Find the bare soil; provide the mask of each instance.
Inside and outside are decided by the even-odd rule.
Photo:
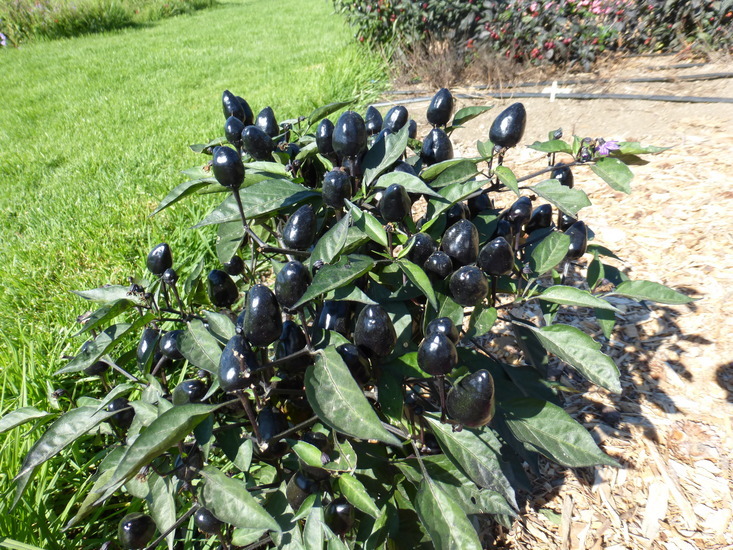
[[[522,99],[529,116],[523,144],[546,139],[548,132],[562,126],[565,136],[577,135],[674,147],[670,150],[648,158],[649,164],[633,167],[632,195],[615,192],[584,166],[574,170],[576,185],[586,191],[594,204],[579,214],[603,243],[625,261],[618,264],[631,278],[658,281],[700,299],[686,306],[640,305],[618,302],[624,311],[604,351],[613,357],[622,372],[623,391],[620,396],[582,385],[583,392],[568,398],[569,412],[587,427],[606,452],[624,465],[622,469],[607,468],[563,469],[546,463],[523,511],[511,530],[496,528],[487,536],[489,547],[501,548],[710,550],[733,547],[733,351],[733,104],[702,104],[633,100],[608,100]],[[604,83],[570,86],[573,92],[651,94],[733,98],[733,79],[660,83]],[[733,63],[721,62],[683,69],[670,67],[681,60],[670,58],[634,58],[592,75],[576,75],[572,78],[615,78],[733,72]],[[474,154],[476,140],[485,140],[494,115],[516,100],[459,100],[457,107],[492,103],[496,108],[452,134],[456,156]],[[544,161],[541,154],[521,146],[506,156],[506,164],[520,176],[540,168]],[[422,102],[408,106],[421,128],[427,128]],[[572,321],[600,335],[592,316]],[[476,93],[476,88],[466,87],[452,92]],[[562,381],[578,386],[571,376]]]

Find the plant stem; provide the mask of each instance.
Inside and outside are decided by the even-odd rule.
[[[274,443],[311,425],[315,423],[319,418],[315,415],[310,418],[262,442],[267,445]]]
[[[257,235],[252,231],[248,224],[246,220],[239,190],[239,188],[235,188],[233,192],[241,218],[244,230],[250,237],[260,247],[266,246],[266,243]]]
[[[268,367],[276,367],[280,365],[288,362],[295,359],[308,355],[309,357],[313,353],[306,347],[289,355],[273,361],[267,364]]]
[[[159,543],[163,541],[167,535],[174,531],[196,512],[201,506],[197,503],[196,503],[171,526],[149,545],[144,550],[153,550],[157,547]]]
[[[259,430],[256,417],[248,396],[246,396],[244,392],[240,390],[236,392],[237,397],[239,398],[242,404],[250,422],[258,444],[262,444],[262,439]]]

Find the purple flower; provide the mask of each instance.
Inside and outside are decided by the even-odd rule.
[[[7,38],[1,31],[0,33],[0,47],[2,47],[6,46],[7,42],[6,38]]]
[[[615,151],[620,149],[618,142],[613,140],[609,140],[611,141],[606,141],[601,144],[596,151],[598,155],[603,156],[610,156],[611,151]]]

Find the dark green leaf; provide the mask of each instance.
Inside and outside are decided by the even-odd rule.
[[[325,264],[329,264],[340,255],[346,243],[348,234],[349,226],[351,222],[351,216],[348,211],[338,222],[319,238],[315,247],[310,257],[311,267],[315,261],[322,260]]]
[[[587,270],[587,284],[591,290],[595,289],[604,277],[604,270],[603,265],[600,261],[598,257],[598,251],[594,251],[594,258],[590,263]]]
[[[604,310],[596,309],[595,312],[596,319],[601,328],[603,333],[606,338],[610,338],[612,332],[616,322],[616,318],[614,313],[608,310]]]
[[[600,256],[604,256],[613,258],[620,261],[624,261],[612,251],[605,246],[593,243],[589,243],[586,250],[590,253],[596,253]]]
[[[303,541],[305,550],[322,550],[324,541],[324,531],[323,527],[324,517],[323,510],[319,498],[317,503],[311,507],[307,517],[303,531]]]
[[[313,281],[299,301],[292,308],[297,308],[315,298],[332,290],[348,284],[352,282],[371,270],[374,265],[374,261],[365,256],[354,255],[352,256],[342,257],[337,263],[330,265],[326,265],[319,270],[314,277]]]
[[[189,146],[191,150],[195,153],[203,153],[207,151],[210,152],[213,147],[220,145],[228,143],[225,137],[221,137],[215,139],[211,141],[207,144],[194,144]]]
[[[363,233],[369,236],[372,240],[387,248],[388,243],[386,231],[380,222],[369,212],[363,211],[351,202],[346,201],[350,210],[355,226],[359,228]]]
[[[532,251],[530,258],[530,267],[534,273],[541,275],[558,265],[566,257],[570,244],[570,237],[564,233],[558,232],[553,232],[540,242]]]
[[[150,491],[147,497],[148,507],[159,532],[164,532],[170,529],[176,521],[176,506],[174,497],[176,490],[173,480],[169,477],[161,477],[156,474],[152,474],[148,480]],[[169,550],[173,550],[176,535],[175,530],[171,530],[171,532],[166,536],[166,540]]]
[[[562,140],[551,140],[543,142],[536,141],[528,148],[545,153],[554,153],[558,152],[572,154],[572,149],[569,144]]]
[[[469,320],[468,330],[464,338],[469,339],[476,338],[484,335],[490,331],[494,324],[497,318],[497,310],[492,307],[485,307],[479,303],[474,309]]]
[[[157,207],[150,215],[151,217],[166,208],[201,189],[218,182],[214,177],[203,177],[205,178],[196,179],[180,184],[170,191]]]
[[[385,429],[338,353],[334,347],[317,351],[315,364],[308,367],[305,378],[306,395],[314,411],[323,422],[338,431],[350,436],[366,440],[375,439],[393,445],[400,445],[399,440]]]
[[[495,168],[495,174],[503,184],[511,190],[519,197],[520,195],[517,179],[513,172],[507,167],[502,165]]]
[[[591,170],[606,182],[609,186],[618,191],[628,194],[631,192],[630,182],[633,180],[633,174],[629,168],[619,159],[611,157],[600,158],[594,165],[591,165]]]
[[[619,148],[618,152],[625,155],[630,154],[634,155],[651,153],[652,154],[656,154],[672,148],[672,147],[647,146],[643,146],[638,142],[618,142]]]
[[[530,322],[526,321],[522,323],[513,323],[512,328],[516,341],[523,354],[525,361],[534,367],[543,376],[547,376],[547,366],[549,362],[549,357],[547,352],[531,328],[526,326]]]
[[[114,413],[96,412],[96,408],[91,405],[70,410],[54,421],[31,448],[25,457],[15,478],[16,481],[59,453],[63,449],[94,428]]]
[[[334,102],[317,108],[312,111],[308,117],[309,125],[312,125],[334,113],[354,103],[353,99],[348,101]]]
[[[185,438],[196,426],[221,405],[187,404],[171,408],[152,421],[149,426],[145,427],[127,450],[116,469],[113,477],[104,489],[104,494],[100,497],[99,502],[107,498],[122,484],[132,477],[145,465]]]
[[[493,152],[494,145],[488,140],[484,142],[477,140],[476,146],[479,153],[484,159],[488,159],[492,156]]]
[[[107,324],[113,319],[132,308],[136,304],[129,297],[107,303],[90,315],[87,319],[83,327],[75,336]]]
[[[407,145],[409,126],[407,124],[396,133],[387,135],[368,151],[364,158],[363,162],[364,172],[363,185],[367,187],[381,174],[400,158],[405,151]]]
[[[56,375],[81,371],[92,365],[105,354],[118,342],[125,336],[135,331],[155,318],[155,313],[149,312],[139,318],[132,324],[126,323],[122,323],[110,326],[102,332],[82,351],[64,367],[53,373]]]
[[[420,483],[415,502],[415,509],[423,526],[430,536],[437,550],[481,550],[481,546],[474,528],[459,505],[438,487],[429,477],[425,477]]]
[[[454,115],[451,125],[453,127],[457,127],[477,117],[483,113],[493,108],[493,106],[470,106],[459,109]]]
[[[291,176],[290,172],[286,169],[285,165],[278,162],[262,161],[254,161],[256,162],[245,163],[244,165],[246,174],[258,173],[269,178],[288,178]]]
[[[426,231],[435,223],[442,218],[439,215],[448,210],[454,204],[466,198],[482,188],[486,183],[486,181],[468,181],[464,183],[455,183],[440,189],[438,193],[442,196],[442,200],[435,198],[430,200],[428,204],[427,218],[427,222],[423,224],[421,231]]]
[[[52,414],[30,406],[17,409],[3,416],[0,420],[0,434],[20,426],[31,421],[49,416]]]
[[[427,298],[430,303],[434,308],[438,309],[438,303],[433,289],[432,284],[422,268],[406,259],[402,259],[397,262],[407,277],[414,285],[418,287]]]
[[[302,186],[283,179],[270,179],[255,184],[241,191],[241,195],[245,216],[249,219],[298,204],[319,194]],[[196,228],[209,225],[241,220],[240,215],[235,198],[230,195],[202,221],[196,224]]]
[[[198,319],[194,319],[189,322],[187,330],[183,332],[179,343],[181,353],[192,365],[205,370],[215,376],[218,375],[219,367],[219,361],[222,351],[217,341],[206,329],[203,322]]]
[[[575,218],[579,210],[592,204],[583,190],[576,188],[569,188],[562,185],[557,179],[551,179],[540,182],[531,188],[538,195],[554,205],[563,212]]]
[[[339,490],[350,503],[363,512],[375,518],[379,515],[379,510],[364,486],[356,477],[348,473],[342,473],[338,481]]]
[[[546,301],[558,304],[565,305],[606,309],[613,311],[618,311],[618,309],[606,301],[590,294],[588,291],[573,287],[561,285],[554,285],[544,290],[539,296],[540,299]]]
[[[489,428],[478,430],[466,428],[460,431],[454,431],[451,425],[441,423],[438,418],[426,415],[428,422],[446,454],[462,469],[464,473],[480,487],[487,488],[500,494],[510,503],[513,508],[518,509],[514,490],[503,471],[500,456],[501,444]]]
[[[620,393],[621,389],[619,370],[611,358],[600,351],[601,345],[578,328],[567,325],[558,324],[539,328],[524,325],[534,333],[545,348],[582,374],[590,381],[615,393]]]
[[[245,231],[240,219],[233,221],[219,224],[217,231],[216,251],[218,260],[222,264],[229,262],[234,256],[241,245],[245,236]]]
[[[689,297],[662,284],[650,281],[636,280],[638,281],[625,281],[618,285],[613,293],[614,294],[625,296],[637,300],[647,300],[670,305],[685,304],[696,300]]]
[[[401,185],[410,193],[421,194],[433,196],[441,196],[423,182],[420,178],[411,174],[403,172],[390,172],[379,177],[374,186],[377,188],[386,188],[393,184],[397,184]]]
[[[209,311],[205,311],[202,313],[209,326],[209,330],[219,341],[226,342],[234,336],[235,332],[235,325],[229,317],[219,313]]]
[[[235,527],[273,531],[281,531],[280,527],[270,514],[249,494],[246,483],[239,479],[229,477],[213,466],[208,465],[201,472],[204,482],[201,494],[205,505],[218,519]]]
[[[453,164],[446,167],[430,181],[430,187],[434,189],[442,188],[455,183],[463,183],[469,180],[478,174],[476,163],[472,161],[464,159],[455,159],[461,162],[445,161]],[[425,179],[425,172],[423,172],[422,178]]]
[[[500,403],[507,425],[516,438],[530,445],[549,458],[564,466],[571,467],[583,467],[595,465],[605,465],[618,466],[617,462],[608,456],[599,449],[586,429],[567,414],[561,407],[536,399],[524,398]]]
[[[465,170],[466,163],[470,163],[474,165],[474,171],[476,171],[475,165],[478,160],[474,161],[462,158],[455,158],[453,159],[447,160],[430,166],[424,169],[420,175],[422,179],[428,182],[436,179],[441,174],[449,168],[459,165],[463,165],[462,170]]]
[[[350,284],[327,292],[324,299],[344,301],[350,301],[373,305],[377,303],[373,300],[357,287],[353,284]]]

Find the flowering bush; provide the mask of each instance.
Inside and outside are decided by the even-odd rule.
[[[408,44],[421,39],[447,40],[464,47],[469,51],[482,47],[522,62],[580,63],[587,68],[600,52],[607,50],[640,51],[658,51],[683,47],[690,42],[700,42],[706,46],[730,48],[733,38],[733,2],[638,0],[486,0],[482,2],[449,0],[381,0],[377,2],[334,0],[336,10],[346,15],[360,41],[372,44]]]

